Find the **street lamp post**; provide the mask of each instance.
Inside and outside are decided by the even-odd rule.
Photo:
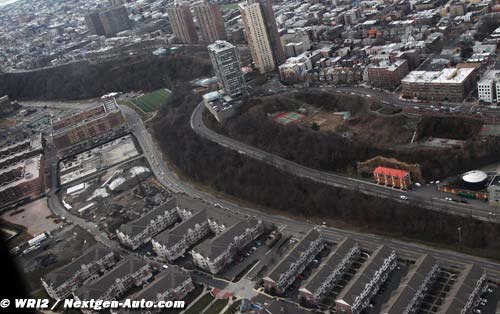
[[[462,239],[461,228],[460,226],[456,229],[458,230],[459,242],[460,248],[462,248]]]

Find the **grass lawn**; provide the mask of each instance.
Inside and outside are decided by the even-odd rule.
[[[228,4],[223,4],[219,7],[221,7],[221,10],[225,10],[236,9],[238,8],[238,3],[226,3]]]
[[[185,313],[186,314],[198,314],[202,312],[214,298],[209,292],[202,297],[188,309]]]
[[[157,111],[161,106],[168,104],[171,94],[170,90],[164,89],[161,89],[145,94],[144,95],[133,100],[134,104],[141,108],[145,113]]]
[[[228,299],[218,299],[210,306],[205,313],[210,314],[217,314],[221,312],[221,311],[226,305],[229,301]]]

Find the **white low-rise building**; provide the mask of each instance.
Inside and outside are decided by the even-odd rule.
[[[490,70],[485,73],[481,79],[477,84],[478,92],[478,96],[479,100],[490,103],[496,102],[500,102],[500,70]]]

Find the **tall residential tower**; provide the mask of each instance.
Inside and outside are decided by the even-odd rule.
[[[219,40],[207,47],[214,70],[226,94],[232,97],[239,96],[246,94],[246,84],[242,73],[236,48],[230,43],[226,41],[221,41]]]
[[[274,14],[270,0],[247,0],[246,4],[242,2],[239,6],[246,32],[247,38],[254,63],[261,73],[269,72],[274,70],[285,61],[285,55],[282,47]]]
[[[200,32],[202,40],[207,43],[212,43],[218,40],[226,40],[226,35],[223,16],[219,7],[217,4],[211,4],[206,0],[204,0],[203,3],[198,4],[193,7],[195,17],[200,28]]]
[[[195,43],[198,41],[198,37],[189,5],[181,4],[177,4],[166,9],[169,17],[173,32],[175,36],[180,42],[185,43]]]

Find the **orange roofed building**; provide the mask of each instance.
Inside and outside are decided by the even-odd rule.
[[[411,184],[411,179],[410,174],[408,171],[397,169],[384,167],[378,166],[380,167],[375,168],[373,172],[374,180],[377,184],[403,189],[407,189]]]

